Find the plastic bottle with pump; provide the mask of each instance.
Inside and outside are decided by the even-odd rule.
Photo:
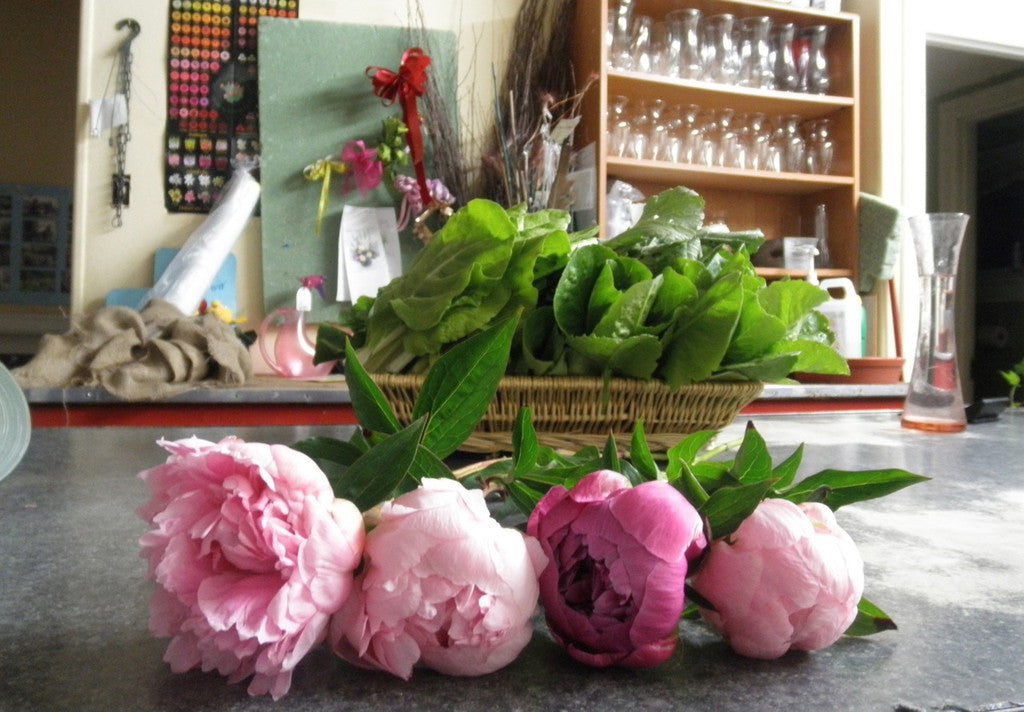
[[[809,247],[810,267],[806,280],[829,293],[829,300],[815,308],[829,320],[831,330],[835,337],[837,351],[846,359],[863,357],[863,312],[861,300],[852,281],[844,277],[818,279],[814,266],[817,249]],[[833,292],[841,292],[841,297],[833,296]]]

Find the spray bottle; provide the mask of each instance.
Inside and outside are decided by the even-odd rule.
[[[312,289],[322,291],[324,278],[320,275],[311,275],[300,279],[301,287],[296,291],[296,308],[280,308],[268,315],[261,324],[258,337],[260,352],[267,364],[278,374],[284,377],[298,379],[308,379],[321,378],[329,374],[334,365],[334,361],[314,365],[315,342],[306,333],[306,316],[312,308]],[[273,341],[273,352],[268,347],[268,341]]]

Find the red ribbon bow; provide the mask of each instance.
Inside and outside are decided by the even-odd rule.
[[[425,93],[427,76],[426,71],[431,62],[430,57],[425,54],[422,49],[416,47],[405,50],[398,73],[382,67],[367,67],[366,74],[372,73],[373,93],[384,100],[389,105],[398,100],[402,109],[404,121],[408,129],[408,142],[411,157],[424,206],[431,202],[431,195],[427,184],[423,162],[423,143],[416,100]]]

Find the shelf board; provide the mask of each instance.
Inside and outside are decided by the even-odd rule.
[[[779,279],[787,277],[794,279],[806,279],[808,272],[805,270],[795,270],[776,267],[756,267],[755,270],[758,275],[766,279]],[[824,278],[842,277],[853,278],[853,271],[849,269],[833,268],[816,268],[815,271],[819,279]]]
[[[839,187],[853,187],[853,177],[845,176],[755,171],[635,159],[609,156],[606,160],[608,174],[627,181],[684,185],[696,189],[703,187],[771,193],[794,194],[809,194]]]
[[[811,94],[741,87],[694,80],[676,79],[650,73],[609,69],[607,73],[609,94],[620,94],[627,97],[642,96],[656,96],[672,103],[696,104],[700,106],[727,107],[739,112],[760,112],[771,115],[784,115],[793,114],[808,118],[819,118],[833,113],[838,109],[855,106],[853,97]]]

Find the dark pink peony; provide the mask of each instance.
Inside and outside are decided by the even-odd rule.
[[[361,514],[352,503],[335,498],[325,475],[310,458],[285,446],[250,443],[228,437],[217,444],[194,438],[158,443],[171,454],[165,463],[139,474],[149,487],[151,498],[138,512],[152,527],[140,540],[143,558],[149,561],[149,575],[158,585],[150,603],[150,627],[155,635],[172,637],[164,657],[175,673],[191,669],[216,670],[234,683],[251,676],[250,694],[270,693],[276,700],[289,690],[293,668],[312,647],[324,639],[330,617],[351,593],[353,574],[361,559],[364,531]]]
[[[745,656],[764,659],[778,658],[792,648],[808,651],[827,647],[836,641],[855,619],[864,584],[863,562],[851,538],[837,523],[833,512],[821,503],[794,504],[779,498],[764,500],[731,536],[713,541],[692,583],[696,591],[715,608],[701,611],[706,619],[727,640],[735,651]]]
[[[684,585],[689,560],[697,556],[706,543],[699,514],[679,492],[666,482],[648,482],[632,488],[622,474],[604,470],[589,474],[570,490],[557,486],[548,491],[530,515],[527,532],[539,540],[550,561],[540,577],[541,599],[552,636],[577,660],[595,666],[650,667],[670,657],[676,645],[679,619],[684,605]]]
[[[537,608],[539,571],[546,562],[536,541],[515,530],[501,527],[490,515],[481,490],[469,490],[453,479],[427,479],[415,490],[384,504],[378,522],[367,536],[364,567],[357,580],[356,591],[332,621],[330,638],[334,651],[347,660],[363,667],[385,670],[407,680],[417,664],[448,675],[473,676],[490,673],[512,662],[533,635],[531,617]]]

